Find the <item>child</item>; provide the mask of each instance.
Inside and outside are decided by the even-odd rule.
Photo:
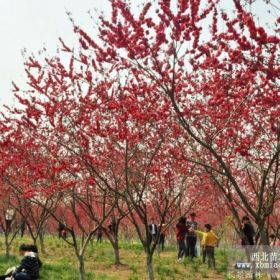
[[[213,265],[214,269],[215,267],[215,248],[218,244],[218,238],[214,232],[212,230],[212,226],[209,224],[205,224],[205,232],[196,231],[197,233],[202,234],[203,238],[203,241],[202,241],[204,249],[205,250],[204,253],[207,258],[209,268]]]
[[[28,245],[22,244],[19,249],[20,253],[20,254],[24,256],[19,266],[13,269],[10,273],[0,277],[0,279],[4,279],[23,280],[35,280],[39,278],[39,270],[42,264],[37,255],[38,250],[36,246],[34,245]]]

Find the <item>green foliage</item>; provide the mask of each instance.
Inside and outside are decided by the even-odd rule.
[[[208,274],[206,270],[203,270],[200,272],[201,278],[206,279],[204,278],[209,278]]]
[[[233,277],[229,275],[225,275],[224,280],[233,280],[235,278],[231,278]]]
[[[168,277],[171,279],[175,279],[175,275],[178,274],[174,271],[174,267],[170,266],[163,265],[162,263],[159,263],[157,267],[156,268],[156,272],[157,272],[160,279],[166,279]]]
[[[73,280],[73,275],[77,275],[77,273],[76,269],[71,266],[71,265],[60,262],[61,263],[49,264],[44,264],[42,270],[40,274],[41,275],[40,279],[46,279],[44,280],[51,279],[63,279],[68,280],[72,279]]]
[[[9,258],[8,258],[4,255],[0,255],[0,271],[2,271],[2,273],[1,274],[5,272],[9,267],[15,266],[19,261],[19,260],[16,256],[12,255],[11,254]],[[2,246],[1,248],[3,248]]]
[[[192,264],[192,271],[196,273],[199,272],[199,269],[201,265],[198,261],[196,262],[197,261],[193,261]]]
[[[137,275],[133,275],[129,277],[129,280],[139,280],[138,276]]]

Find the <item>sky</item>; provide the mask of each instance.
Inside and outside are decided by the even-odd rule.
[[[101,10],[107,12],[111,9],[107,0],[0,0],[0,36],[1,40],[0,49],[0,104],[13,104],[13,99],[11,91],[11,81],[21,84],[24,79],[24,73],[22,51],[25,47],[28,52],[36,52],[46,46],[49,52],[54,54],[58,45],[58,37],[62,37],[67,42],[74,44],[76,38],[72,31],[72,26],[66,14],[66,10],[70,11],[77,24],[87,28],[91,28],[93,24],[87,12],[91,10],[93,15],[96,15],[95,9]]]
[[[90,30],[94,24],[87,12],[91,10],[93,16],[97,16],[96,10],[103,11],[108,15],[110,11],[109,0],[0,0],[0,36],[1,40],[0,49],[0,111],[3,104],[14,105],[11,89],[11,81],[15,81],[19,85],[23,83],[25,78],[23,64],[22,50],[25,49],[29,52],[35,53],[44,47],[47,49],[49,54],[55,54],[58,44],[58,37],[62,37],[69,46],[77,44],[76,38],[72,30],[72,26],[65,12],[70,11],[77,24],[82,26],[86,30]],[[258,14],[262,13],[263,4],[257,4],[264,2],[261,0],[257,0],[254,5]],[[265,19],[270,15],[264,14]]]

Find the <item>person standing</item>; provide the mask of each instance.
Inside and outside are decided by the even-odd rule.
[[[22,218],[20,225],[20,230],[21,238],[23,238],[25,230],[26,224],[26,222],[24,218]]]
[[[188,229],[187,225],[186,224],[186,218],[184,217],[180,217],[178,222],[176,225],[176,237],[178,248],[178,261],[184,260],[183,259],[183,257],[186,256],[186,250],[185,239]]]
[[[153,217],[151,220],[151,222],[148,226],[149,232],[150,238],[151,236],[151,241],[156,242],[157,239],[158,229],[157,223],[156,225]]]
[[[101,226],[97,229],[97,243],[101,243],[103,239],[103,230]]]
[[[276,236],[274,234],[270,234],[269,237],[269,244],[271,247],[275,246],[276,242]]]
[[[195,219],[196,219],[196,215],[195,213],[191,213],[190,216],[190,221],[187,222],[188,229],[189,229],[186,236],[186,244],[187,256],[189,256],[191,260],[195,257],[197,256],[196,248],[197,240],[197,236],[195,230],[197,230],[198,225]]]
[[[204,243],[205,253],[207,260],[208,266],[209,268],[213,266],[215,269],[215,248],[218,244],[218,240],[219,240],[215,233],[212,230],[212,226],[209,224],[205,224],[205,232],[196,231],[196,232],[204,235]]]
[[[280,239],[278,235],[277,238],[275,242],[275,246],[280,246]]]
[[[65,227],[63,223],[61,222],[59,222],[58,225],[58,236],[59,238],[63,238],[63,232]]]
[[[248,245],[254,245],[254,237],[255,233],[253,225],[252,225],[248,216],[244,216],[242,219],[243,226],[242,229],[243,236],[242,238],[241,245],[245,246]]]
[[[5,214],[6,228],[7,233],[10,233],[11,232],[11,228],[15,213],[14,209],[10,208],[8,209],[7,209]]]
[[[204,265],[206,261],[206,255],[205,244],[205,240],[206,234],[205,232],[197,231],[195,232],[200,235],[201,241],[200,241],[202,253],[202,261]]]
[[[248,263],[249,262],[251,261],[251,257],[255,250],[254,245],[255,244],[254,239],[255,233],[253,225],[252,225],[248,216],[244,216],[242,219],[242,223],[243,225],[241,231],[241,244],[243,247],[244,248]],[[252,277],[253,275],[252,279],[256,279],[255,271],[256,269],[256,265],[254,261],[252,261],[252,270],[253,272]]]
[[[117,234],[117,225],[116,220],[114,216],[112,216],[109,226],[108,225],[109,233],[112,234],[114,236],[118,235]]]
[[[165,238],[167,233],[167,226],[164,222],[163,220],[163,222],[160,229],[159,244],[158,243],[159,249],[159,250],[163,251],[164,249],[165,242]]]

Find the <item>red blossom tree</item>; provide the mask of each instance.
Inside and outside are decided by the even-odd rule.
[[[232,0],[234,11],[230,12],[221,8],[216,1],[159,1],[158,5],[153,5],[150,1],[144,5],[143,9],[138,15],[134,14],[126,1],[117,0],[112,2],[112,19],[100,18],[99,41],[94,41],[81,27],[75,27],[75,32],[79,33],[84,61],[91,61],[96,68],[105,68],[113,74],[116,70],[131,81],[125,90],[133,92],[141,80],[146,92],[153,86],[153,92],[149,98],[156,96],[166,105],[165,110],[156,109],[156,113],[169,114],[176,118],[181,126],[180,136],[187,142],[184,146],[186,158],[205,169],[211,178],[215,178],[217,187],[223,192],[229,204],[235,194],[239,204],[253,218],[259,229],[261,242],[266,245],[268,241],[268,233],[267,217],[272,214],[279,186],[279,141],[280,137],[279,112],[279,45],[279,18],[274,20],[274,25],[270,28],[258,24],[255,16],[250,13],[240,0]],[[225,177],[227,185],[223,185]]]
[[[73,26],[79,38],[80,50],[69,48],[61,38],[63,57],[43,58],[30,57],[26,64],[28,90],[24,92],[14,85],[17,99],[21,105],[9,110],[9,117],[3,115],[1,153],[9,157],[1,162],[2,178],[26,197],[34,199],[39,194],[46,198],[52,195],[70,210],[83,236],[80,251],[77,246],[74,226],[67,226],[71,233],[76,254],[80,262],[81,279],[84,279],[83,254],[96,227],[87,228],[78,219],[82,212],[88,220],[100,227],[121,201],[129,212],[129,216],[145,249],[149,278],[154,279],[152,258],[157,243],[151,241],[148,225],[151,214],[157,217],[160,226],[167,216],[171,221],[189,209],[195,199],[206,197],[209,190],[196,184],[197,176],[203,175],[203,186],[210,184],[216,188],[235,218],[240,232],[240,215],[247,212],[257,224],[261,244],[267,244],[269,227],[268,218],[274,212],[279,189],[280,120],[279,73],[279,19],[275,19],[275,26],[269,28],[259,25],[254,17],[239,0],[232,0],[233,13],[221,8],[218,1],[181,1],[147,1],[139,13],[135,15],[126,0],[111,0],[112,14],[111,20],[100,16],[99,37],[96,41],[80,27]],[[59,220],[51,208],[50,213]],[[12,150],[13,145],[18,149]]]

